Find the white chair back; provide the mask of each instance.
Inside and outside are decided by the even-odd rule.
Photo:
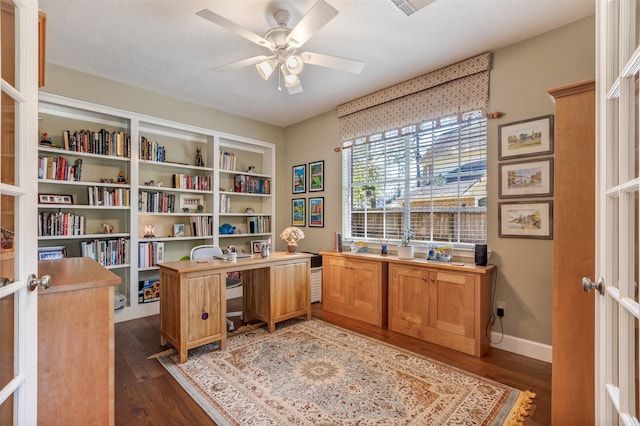
[[[197,260],[210,259],[216,256],[222,256],[223,252],[221,248],[215,245],[201,245],[193,248],[190,253],[190,260]]]

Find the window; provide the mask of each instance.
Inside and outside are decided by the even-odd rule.
[[[430,120],[400,129],[376,134],[345,142],[342,152],[343,180],[343,232],[346,238],[367,239],[372,241],[389,240],[400,240],[407,225],[414,232],[414,241],[428,243],[451,243],[460,246],[486,242],[486,176],[486,119],[481,111]]]

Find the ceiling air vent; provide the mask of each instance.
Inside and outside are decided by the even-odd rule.
[[[391,0],[392,3],[400,10],[408,16],[412,14],[436,0]]]

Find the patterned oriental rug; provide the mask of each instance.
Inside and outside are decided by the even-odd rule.
[[[217,343],[190,350],[187,363],[179,364],[177,354],[165,353],[157,355],[158,360],[218,424],[223,425],[443,425],[501,425],[521,424],[535,395],[528,391],[522,391],[476,376],[416,354],[314,319],[310,321],[293,320],[279,324],[275,333],[269,334],[264,327],[231,336],[227,343],[227,350],[219,351]]]

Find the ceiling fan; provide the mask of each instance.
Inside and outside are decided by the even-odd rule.
[[[305,64],[314,65],[337,69],[359,74],[364,67],[365,63],[361,61],[311,52],[296,53],[298,49],[305,43],[318,31],[338,14],[338,11],[323,0],[318,0],[293,29],[288,27],[290,13],[284,9],[280,9],[274,12],[274,17],[278,26],[267,31],[263,37],[256,34],[218,14],[208,9],[197,12],[198,16],[234,32],[250,41],[271,50],[271,55],[261,55],[249,58],[236,62],[212,68],[221,71],[255,65],[259,75],[267,81],[276,70],[279,74],[279,90],[281,90],[280,79],[281,74],[290,95],[302,92],[302,87],[299,76]]]

